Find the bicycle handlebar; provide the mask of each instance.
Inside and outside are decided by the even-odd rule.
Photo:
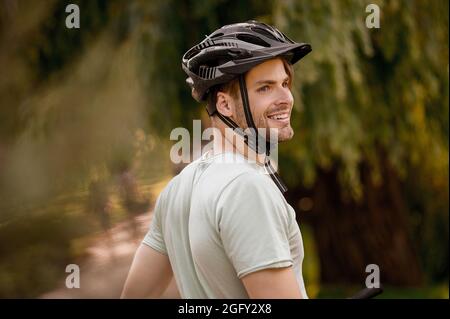
[[[373,298],[383,292],[383,289],[381,285],[379,288],[365,288],[358,292],[354,295],[346,299],[368,299]]]

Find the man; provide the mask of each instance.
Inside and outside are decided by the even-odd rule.
[[[150,228],[137,252],[124,287],[122,298],[160,297],[174,275],[181,298],[307,298],[302,276],[303,245],[300,231],[295,219],[295,212],[282,195],[287,189],[267,158],[274,143],[268,131],[261,133],[256,128],[276,130],[276,141],[288,141],[294,134],[289,121],[294,101],[291,93],[292,65],[311,51],[310,45],[294,42],[272,26],[255,21],[224,26],[215,31],[183,56],[182,67],[189,77],[187,81],[192,86],[192,95],[198,101],[206,101],[212,125],[215,129],[213,150],[187,166],[180,174],[173,178],[159,196]],[[254,161],[246,160],[253,156]],[[233,135],[227,134],[232,129]]]

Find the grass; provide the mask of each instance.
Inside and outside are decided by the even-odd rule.
[[[377,296],[376,299],[449,299],[449,287],[448,282],[444,284],[436,284],[423,287],[416,287],[412,288],[384,285],[382,294]],[[319,291],[319,292],[315,298],[324,299],[340,299],[347,298],[353,295],[363,288],[349,285],[347,286],[331,286],[321,285]]]
[[[306,224],[300,224],[301,231],[304,245],[305,257],[303,263],[303,275],[308,296],[312,299],[342,299],[350,297],[365,288],[363,286],[347,285],[325,285],[320,282],[319,258],[315,244],[312,228]],[[378,299],[449,299],[449,283],[441,283],[439,284],[432,284],[422,287],[404,288],[406,287],[388,286],[384,285],[384,292],[376,297]]]

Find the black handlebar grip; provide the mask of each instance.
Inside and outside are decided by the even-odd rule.
[[[373,298],[383,292],[383,289],[381,285],[379,288],[366,288],[360,291],[348,299],[368,299]]]

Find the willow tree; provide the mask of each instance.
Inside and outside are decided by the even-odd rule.
[[[297,206],[300,216],[313,224],[321,266],[321,279],[326,282],[364,282],[366,265],[373,263],[379,265],[383,283],[417,285],[424,281],[423,271],[424,266],[434,280],[448,277],[448,1],[377,1],[381,13],[380,28],[368,29],[365,24],[367,2],[354,0],[349,1],[291,1],[279,2],[274,13],[276,23],[293,38],[312,44],[313,52],[303,60],[296,74],[297,109],[293,116],[296,136],[283,150],[282,172],[291,187],[289,198]]]

